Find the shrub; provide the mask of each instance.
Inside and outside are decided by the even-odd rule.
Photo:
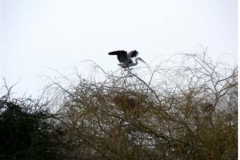
[[[171,61],[157,66],[153,71],[149,66],[132,70],[119,71],[110,73],[105,72],[100,66],[94,66],[96,73],[104,75],[102,82],[95,79],[93,74],[88,80],[77,74],[77,80],[72,80],[67,77],[62,77],[67,81],[69,85],[64,85],[58,82],[52,81],[51,85],[53,92],[54,99],[59,109],[57,113],[58,127],[62,134],[58,137],[63,144],[61,150],[65,155],[67,159],[176,159],[182,160],[189,159],[237,159],[237,89],[238,81],[237,77],[238,71],[229,67],[222,63],[213,63],[209,57],[205,54],[183,55],[183,60],[179,64],[175,62],[168,66]]]

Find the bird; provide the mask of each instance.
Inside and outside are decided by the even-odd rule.
[[[138,53],[139,55],[138,51],[134,50],[133,50],[128,53],[126,52],[128,51],[122,50],[119,50],[115,51],[109,52],[109,55],[117,55],[118,61],[119,59],[120,64],[117,64],[123,68],[129,68],[130,66],[134,66],[138,64],[138,60],[139,60],[145,63],[145,61],[144,61],[139,57],[135,59],[135,64],[132,59],[132,58],[137,57]]]

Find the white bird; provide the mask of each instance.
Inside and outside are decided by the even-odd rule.
[[[138,60],[139,60],[145,63],[145,61],[144,61],[139,57],[135,59],[135,64],[132,59],[132,58],[137,57],[138,53],[136,50],[130,51],[128,54],[126,51],[122,50],[116,50],[118,51],[113,51],[108,54],[111,55],[117,55],[118,61],[119,59],[120,64],[117,64],[123,68],[129,68],[130,66],[134,66],[138,64]]]

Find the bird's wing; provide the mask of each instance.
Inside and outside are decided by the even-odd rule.
[[[127,52],[123,50],[117,50],[119,51],[115,51],[109,52],[109,55],[117,55],[118,60],[121,62],[123,62],[127,57]]]
[[[128,57],[131,58],[135,57],[139,54],[138,53],[136,50],[132,50],[134,51],[131,51],[128,53]]]

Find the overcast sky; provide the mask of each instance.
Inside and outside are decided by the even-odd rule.
[[[116,57],[112,57],[107,54],[110,51],[121,49],[129,51],[135,49],[139,51],[139,56],[143,58],[146,62],[150,62],[153,58],[159,55],[169,56],[181,52],[193,53],[196,49],[196,46],[208,47],[208,53],[212,58],[216,59],[223,54],[229,54],[233,57],[223,58],[222,60],[232,64],[237,58],[237,0],[100,0],[0,0],[1,19],[0,23],[1,29],[0,37],[1,43],[1,60],[1,77],[5,77],[9,86],[20,80],[14,90],[17,94],[22,94],[27,91],[28,94],[35,94],[42,86],[41,75],[47,75],[53,78],[57,74],[46,67],[53,68],[64,74],[71,71],[74,66],[77,66],[85,60],[93,60],[107,71],[118,69]]]

